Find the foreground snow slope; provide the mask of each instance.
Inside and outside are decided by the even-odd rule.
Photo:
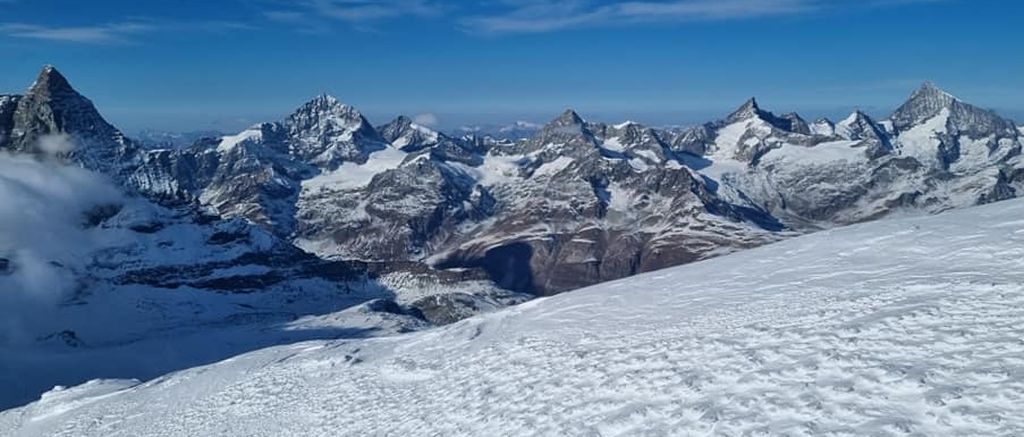
[[[887,220],[819,233],[699,263],[643,275],[535,301],[439,329],[388,338],[303,343],[258,351],[212,365],[179,372],[149,382],[101,381],[47,393],[39,402],[0,414],[0,435],[472,435],[639,435],[688,434],[891,435],[1024,435],[1024,201],[1015,200],[929,217]]]

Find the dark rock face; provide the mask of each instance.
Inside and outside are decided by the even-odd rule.
[[[447,325],[477,314],[520,303],[524,301],[523,296],[515,297],[489,298],[466,293],[445,293],[425,297],[409,304],[410,310],[428,322],[435,325]]]
[[[11,148],[9,144],[10,138],[14,125],[14,121],[13,117],[18,105],[21,96],[11,95],[0,95],[0,149],[7,150]]]
[[[90,101],[78,94],[55,68],[49,66],[43,69],[27,94],[13,100],[16,104],[11,111],[12,102],[0,105],[0,120],[10,119],[6,122],[0,121],[0,127],[4,129],[0,134],[0,138],[6,138],[0,144],[3,149],[16,153],[49,154],[54,153],[70,157],[80,162],[87,168],[108,174],[120,181],[127,181],[138,159],[138,148],[115,128],[104,120]],[[67,137],[53,140],[68,144],[47,145],[47,136],[66,135]]]

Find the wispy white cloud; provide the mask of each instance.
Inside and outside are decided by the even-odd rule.
[[[474,33],[494,34],[539,33],[571,29],[666,23],[731,20],[807,14],[823,11],[856,8],[871,8],[955,1],[951,0],[763,0],[482,0],[476,3],[457,0],[237,0],[256,10],[255,16],[249,16],[241,21],[213,21],[169,22],[157,19],[128,17],[116,22],[69,26],[18,21],[0,22],[0,36],[88,44],[120,44],[137,42],[142,35],[160,32],[200,32],[250,30],[269,24],[284,25],[305,33],[324,34],[339,24],[359,30],[375,30],[388,20],[436,18]],[[13,3],[17,0],[0,0],[0,4]]]
[[[464,19],[463,23],[469,31],[481,33],[539,33],[579,28],[621,26],[656,23],[730,20],[804,14],[851,6],[851,2],[843,0],[633,0],[629,1],[567,0],[496,0],[493,4],[497,6],[493,13],[476,15]],[[947,0],[867,0],[856,3],[860,6],[880,7],[914,3],[929,3]]]
[[[413,117],[413,122],[422,126],[434,128],[440,123],[440,118],[436,114],[430,113],[422,113]]]
[[[404,16],[429,16],[439,14],[442,10],[442,5],[428,0],[309,0],[306,4],[309,9],[325,17],[352,23],[360,23]]]
[[[446,11],[456,8],[458,3],[448,3],[443,0],[303,0],[283,2],[276,0],[255,0],[268,8],[262,14],[270,21],[293,26],[302,32],[321,33],[329,30],[338,23],[360,30],[372,30],[381,23],[388,20],[406,17],[424,18],[441,16]]]
[[[78,26],[62,26],[17,22],[0,22],[0,35],[5,35],[9,37],[71,43],[112,45],[134,43],[141,35],[163,32],[185,31],[194,32],[219,32],[252,29],[252,25],[238,22],[224,21],[167,22],[140,18],[118,22]]]
[[[113,44],[129,42],[129,37],[153,31],[154,27],[149,24],[138,22],[124,22],[107,24],[84,26],[70,26],[66,27],[41,25],[24,23],[0,23],[0,33],[11,37],[66,42],[94,44]]]

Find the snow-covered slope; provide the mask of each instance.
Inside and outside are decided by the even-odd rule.
[[[1024,326],[1024,200],[1013,200],[929,217],[894,219],[827,231],[694,264],[641,275],[543,299],[434,330],[386,338],[305,343],[263,350],[147,382],[106,380],[50,391],[39,402],[0,414],[0,434],[16,436],[198,435],[750,435],[1019,435],[1024,432]]]
[[[444,275],[420,269],[379,273],[361,263],[322,261],[242,219],[223,220],[191,205],[165,207],[136,196],[125,195],[102,176],[51,158],[43,160],[0,153],[0,272],[0,410],[29,402],[56,384],[77,384],[99,377],[152,378],[176,370],[221,360],[253,349],[305,340],[384,335],[446,322],[522,301],[526,298],[498,289],[483,277]]]

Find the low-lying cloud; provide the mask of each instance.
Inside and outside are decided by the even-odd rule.
[[[55,156],[68,153],[74,150],[74,144],[70,136],[63,134],[56,134],[54,135],[48,135],[43,137],[38,140],[38,146],[39,150],[48,155]]]
[[[0,225],[0,343],[31,339],[46,322],[49,311],[76,289],[90,251],[95,249],[95,242],[86,222],[89,213],[102,206],[116,205],[122,201],[120,191],[100,175],[47,158],[37,158],[0,153]],[[66,137],[49,137],[40,142],[40,147],[56,151],[71,150]]]
[[[440,120],[438,116],[432,113],[423,113],[417,115],[413,117],[413,122],[422,126],[434,128],[439,124]]]

